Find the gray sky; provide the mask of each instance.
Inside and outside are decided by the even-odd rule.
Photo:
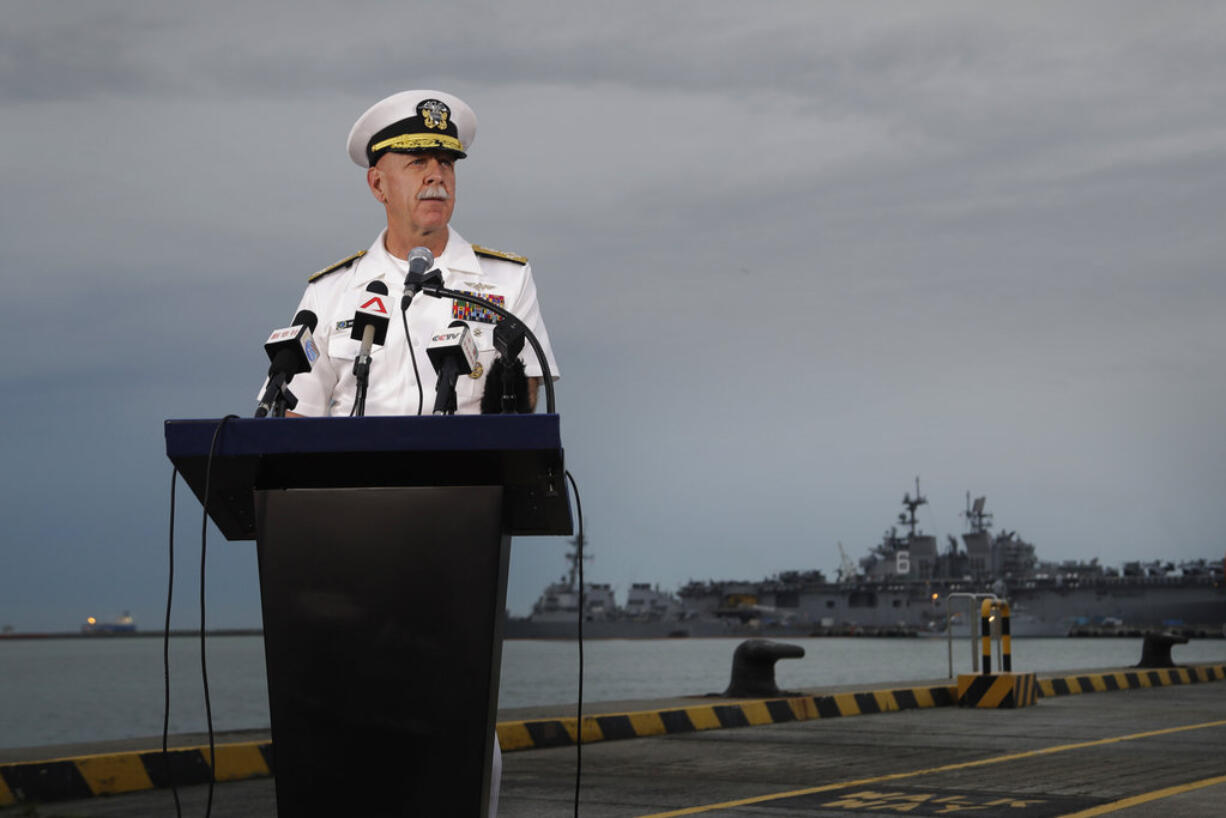
[[[189,5],[95,1],[7,4],[0,42],[0,232],[3,444],[0,622],[22,629],[74,629],[84,617],[128,610],[152,629],[164,605],[169,477],[161,420],[251,413],[268,331],[287,322],[310,273],[371,243],[383,216],[344,150],[349,126],[374,100],[406,88],[444,88],[471,103],[481,123],[469,158],[460,165],[456,226],[468,239],[530,256],[561,370],[558,399],[569,466],[579,481],[594,555],[587,577],[625,590],[633,580],[674,588],[691,578],[760,578],[783,569],[836,569],[838,541],[856,558],[880,539],[917,474],[930,501],[922,527],[941,538],[962,532],[965,493],[986,494],[999,527],[1019,531],[1047,559],[1220,558],[1226,549],[1219,504],[1226,488],[1224,207],[1226,190],[1226,10],[1216,3],[580,3],[311,4],[257,0]],[[259,625],[255,547],[212,534],[209,554],[210,624]],[[545,584],[564,572],[564,538],[516,540],[508,606],[524,614]],[[199,507],[180,492],[178,626],[193,625],[199,554]]]

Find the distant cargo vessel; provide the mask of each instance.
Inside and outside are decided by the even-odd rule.
[[[94,617],[88,617],[81,627],[82,634],[90,635],[106,635],[135,633],[137,629],[134,619],[128,611],[124,611],[122,615],[108,621],[101,621]]]
[[[617,605],[610,585],[584,584],[584,638],[651,638],[693,636],[876,634],[889,635],[943,633],[946,622],[946,596],[952,593],[994,593],[1011,601],[1013,634],[1020,636],[1066,636],[1074,629],[1090,626],[1137,629],[1196,627],[1220,636],[1226,619],[1226,585],[1223,581],[1223,562],[1209,560],[1128,562],[1119,570],[1091,561],[1040,562],[1032,545],[1010,530],[992,534],[992,515],[985,510],[986,498],[967,499],[962,546],[950,535],[947,549],[939,549],[937,538],[920,531],[915,511],[925,503],[917,477],[915,494],[905,493],[897,523],[856,566],[839,545],[842,565],[833,583],[820,570],[784,572],[762,580],[689,582],[674,595],[644,582],[632,584],[625,607]],[[584,556],[581,542],[567,555],[571,562],[569,575],[548,586],[528,617],[507,619],[505,638],[574,638],[579,610],[577,567]],[[969,621],[964,601],[952,619]]]

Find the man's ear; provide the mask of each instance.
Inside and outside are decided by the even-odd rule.
[[[376,166],[370,166],[367,171],[367,178],[368,186],[376,200],[381,203],[386,203],[386,195],[383,189],[383,175]]]

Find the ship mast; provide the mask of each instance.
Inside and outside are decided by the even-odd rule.
[[[914,499],[908,493],[904,493],[903,504],[908,510],[908,514],[899,514],[899,521],[900,523],[909,527],[909,538],[914,539],[917,533],[917,524],[916,511],[919,506],[927,504],[927,499],[920,494],[920,485],[919,478],[917,475],[916,480],[916,491]]]
[[[582,560],[591,560],[593,556],[584,554],[584,549],[585,537],[581,529],[573,541],[573,549],[565,555],[570,562],[570,567],[568,573],[568,587],[571,591],[575,591],[577,587],[576,582]]]
[[[982,496],[975,499],[973,505],[971,499],[971,493],[966,491],[967,507],[965,515],[972,533],[985,532],[991,527],[992,514],[984,510],[986,497]]]

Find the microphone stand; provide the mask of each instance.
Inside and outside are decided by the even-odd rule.
[[[253,417],[260,418],[268,416],[283,418],[287,409],[292,411],[297,406],[297,399],[290,390],[288,385],[292,375],[288,376],[283,372],[277,372],[271,379],[263,397]]]
[[[539,342],[531,331],[511,313],[485,299],[445,288],[429,279],[421,284],[420,292],[435,298],[453,298],[491,311],[508,321],[513,321],[522,328],[527,340],[531,345],[541,368],[546,394],[546,411],[550,414],[556,414],[555,399],[552,378],[547,359]]]
[[[436,389],[436,400],[432,414],[454,415],[457,408],[456,383],[459,372],[455,358],[450,357],[442,364],[442,368],[438,375]]]
[[[370,368],[370,357],[359,355],[355,360],[353,372],[356,380],[354,409],[353,414],[358,417],[364,416]]]
[[[272,416],[278,418],[284,418],[287,410],[292,411],[296,406],[298,402],[296,396],[288,389],[288,384],[284,384],[279,391],[278,397],[274,400],[271,412]]]

